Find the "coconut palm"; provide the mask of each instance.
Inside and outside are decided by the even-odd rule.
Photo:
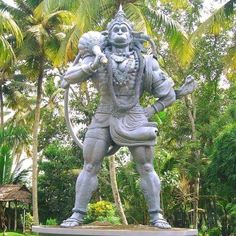
[[[14,47],[15,46],[20,46],[22,42],[22,35],[21,31],[16,23],[13,19],[11,15],[3,10],[0,10],[0,52],[1,50],[0,59],[0,71],[4,71],[3,70],[7,64],[8,65],[13,62],[15,58]]]
[[[4,10],[0,10],[0,52],[1,50],[0,57],[0,114],[1,112],[0,119],[0,126],[3,126],[4,120],[4,116],[3,89],[3,84],[5,83],[7,75],[9,68],[14,61],[15,57],[15,54],[14,49],[22,44],[22,34],[18,26],[9,13],[5,12]]]
[[[191,35],[191,41],[195,41],[204,34],[209,34],[209,33],[214,35],[217,36],[222,32],[233,27],[235,23],[235,19],[234,18],[236,14],[236,1],[234,0],[230,0],[225,3],[225,4],[210,15],[205,21],[201,23],[198,27]]]
[[[22,183],[22,181],[25,181],[25,178],[29,171],[22,169],[23,160],[17,163],[14,162],[15,148],[19,143],[29,144],[29,136],[28,132],[25,127],[21,126],[14,126],[10,125],[2,128],[0,128],[0,184],[18,183]]]
[[[183,63],[189,62],[189,60],[193,55],[193,45],[189,40],[187,35],[177,22],[167,16],[157,8],[156,1],[138,0],[128,0],[124,1],[106,0],[101,0],[95,1],[91,0],[83,1],[62,1],[44,0],[38,6],[37,11],[40,15],[43,12],[49,12],[53,9],[66,9],[71,11],[75,16],[73,25],[67,28],[67,32],[61,40],[60,48],[52,54],[55,58],[54,63],[55,66],[60,66],[67,63],[67,62],[75,57],[79,37],[85,32],[92,30],[104,30],[108,22],[116,13],[121,3],[128,18],[134,22],[135,30],[142,31],[151,35],[156,39],[159,31],[166,35],[166,39],[170,44],[175,53],[182,57]],[[189,2],[183,0],[178,2],[180,2],[182,7],[185,3],[185,5]],[[176,1],[172,1],[176,4]]]
[[[50,52],[51,48],[55,47],[57,44],[58,35],[56,35],[57,30],[61,30],[62,25],[69,22],[73,16],[70,13],[62,10],[54,9],[49,12],[38,12],[37,7],[41,1],[25,0],[15,0],[14,2],[17,7],[16,8],[5,5],[2,2],[2,8],[4,6],[15,18],[21,25],[24,32],[24,43],[19,53],[19,60],[24,60],[20,68],[23,73],[31,80],[35,80],[37,85],[36,94],[36,102],[34,112],[33,139],[32,144],[33,148],[33,172],[32,177],[33,207],[34,223],[38,224],[37,190],[37,176],[38,172],[37,167],[38,145],[38,136],[40,121],[40,112],[42,96],[42,88],[45,69],[49,65],[48,62],[47,57]]]

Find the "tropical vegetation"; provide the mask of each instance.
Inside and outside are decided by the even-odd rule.
[[[10,5],[4,1],[0,1],[0,180],[0,184],[17,183],[25,183],[32,187],[33,199],[33,215],[35,224],[60,222],[69,215],[74,197],[74,184],[83,164],[81,151],[71,139],[65,125],[63,106],[63,91],[60,87],[60,77],[76,56],[78,40],[83,33],[92,30],[105,30],[108,22],[114,16],[121,3],[129,19],[134,23],[135,29],[150,35],[155,43],[159,63],[175,83],[176,88],[180,86],[188,75],[193,75],[198,83],[198,89],[191,95],[184,98],[168,109],[155,115],[152,120],[158,123],[160,134],[155,150],[155,168],[162,181],[162,207],[166,216],[174,226],[198,228],[201,235],[221,235],[228,236],[236,234],[236,108],[236,59],[235,20],[236,0],[221,1],[221,6],[208,14],[206,20],[203,15],[204,0],[189,1],[185,0],[86,0],[81,1],[71,0],[13,0],[14,4]],[[99,188],[92,200],[91,211],[100,210],[105,205],[103,218],[112,218],[114,223],[145,224],[149,223],[146,205],[139,186],[139,177],[135,170],[134,164],[130,159],[129,152],[124,148],[111,158],[105,158],[99,178]],[[87,84],[83,83],[76,88],[79,92],[72,103],[72,108],[81,114],[73,120],[88,125],[96,107],[98,99],[97,93]],[[24,159],[32,159],[32,181],[29,181],[28,171],[21,167]],[[144,107],[152,102],[153,98],[146,94],[142,101]],[[86,128],[79,130],[78,136],[83,139]],[[87,220],[98,220],[94,218],[90,215]],[[118,214],[121,219],[117,220]]]

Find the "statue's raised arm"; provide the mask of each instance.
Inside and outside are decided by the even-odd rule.
[[[104,46],[105,41],[105,37],[99,32],[93,31],[83,34],[79,41],[78,47],[79,49],[79,53],[74,62],[72,66],[68,69],[63,77],[63,79],[61,85],[62,88],[66,88],[71,84],[82,82],[90,78],[97,70],[102,65],[107,63],[107,59],[103,53],[102,54],[102,49]]]

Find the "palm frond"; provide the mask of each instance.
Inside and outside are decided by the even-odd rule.
[[[151,35],[153,34],[152,29],[149,23],[149,22],[144,14],[143,15],[142,8],[142,2],[140,1],[135,2],[137,3],[129,3],[125,5],[125,9],[124,9],[126,13],[128,18],[134,23],[134,26],[137,31],[144,31],[144,33]]]
[[[19,0],[14,0],[15,3],[17,7],[23,11],[28,15],[33,15],[33,12],[31,6],[27,3],[29,3],[29,1]]]
[[[5,184],[9,182],[10,174],[11,169],[12,165],[11,150],[9,146],[5,144],[0,146],[0,185],[3,184]]]
[[[75,26],[66,32],[66,36],[65,37],[62,41],[60,45],[60,47],[56,54],[55,58],[52,61],[54,66],[57,67],[67,63],[68,61],[73,60],[77,52],[77,47],[80,35],[81,35],[80,29],[76,26]],[[47,49],[46,52],[50,53]]]
[[[236,70],[236,43],[235,45],[229,48],[227,54],[224,59],[224,60],[226,67],[231,68],[234,70]]]
[[[173,8],[174,9],[185,9],[190,6],[190,2],[187,0],[159,0],[162,2],[160,3],[166,4],[170,4]]]
[[[15,60],[15,54],[12,47],[9,42],[4,38],[6,37],[0,36],[0,66],[2,68],[6,66],[4,65],[7,65],[13,61]]]
[[[223,30],[227,29],[227,23],[230,22],[233,24],[233,20],[231,17],[235,16],[236,10],[236,1],[234,0],[230,0],[220,8],[213,13],[209,18],[202,23],[200,25],[196,30],[192,33],[191,38],[192,41],[195,41],[205,33],[209,33],[215,35],[219,35]]]
[[[154,32],[158,33],[158,31],[164,30],[164,33],[167,39],[171,49],[176,56],[178,57],[180,64],[182,67],[186,67],[191,61],[193,57],[194,53],[194,47],[187,34],[178,23],[174,21],[167,16],[160,12],[156,11],[153,9],[149,7],[144,6],[143,9],[152,27]]]
[[[11,174],[10,179],[10,183],[17,184],[25,184],[27,181],[29,177],[29,175],[31,171],[31,169],[29,168],[25,169],[24,166],[24,162],[28,159],[24,159],[22,160],[18,163],[17,164]]]
[[[69,0],[71,1],[63,0],[58,1],[52,0],[42,0],[35,8],[34,13],[36,17],[43,16],[59,10],[68,10],[74,13],[78,8],[80,3],[79,1],[75,0]]]
[[[236,44],[234,45],[228,49],[228,51],[223,60],[224,62],[225,74],[226,72],[227,79],[233,82],[234,81],[236,81]]]
[[[13,48],[13,44],[10,43],[10,37],[14,37],[17,46],[19,47],[22,43],[23,38],[22,35],[21,31],[18,26],[9,14],[9,13],[0,10],[0,52],[1,50],[0,59],[0,66],[3,67],[14,61],[15,57],[15,54]]]
[[[65,25],[73,25],[76,19],[75,15],[74,15],[69,11],[63,10],[59,10],[61,11],[56,11],[49,14],[45,16],[42,22],[42,23],[45,27],[51,20],[59,20],[58,21],[59,23]],[[54,21],[54,25],[56,28],[55,21]]]
[[[7,12],[12,16],[14,16],[14,19],[17,20],[22,19],[20,18],[25,17],[25,13],[24,13],[19,9],[10,5],[9,5],[6,3],[2,1],[0,1],[0,10],[4,11],[2,12]]]

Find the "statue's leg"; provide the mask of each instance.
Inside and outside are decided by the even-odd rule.
[[[163,218],[162,211],[160,207],[160,180],[154,169],[153,164],[153,147],[149,146],[139,146],[135,147],[131,147],[129,148],[136,164],[137,170],[140,175],[141,179],[141,188],[143,192],[148,205],[150,217],[150,221],[152,225],[159,228],[163,228],[167,229],[171,227],[167,221]]]
[[[75,203],[72,216],[66,220],[65,219],[61,225],[63,227],[73,227],[82,224],[85,214],[86,216],[87,206],[92,196],[93,192],[97,189],[98,185],[97,175],[100,169],[103,159],[106,154],[110,144],[109,137],[106,141],[107,134],[107,130],[105,129],[102,131],[105,131],[103,139],[94,138],[88,137],[85,138],[83,152],[84,161],[84,165],[83,169],[79,175],[77,179],[76,186],[76,192]],[[102,129],[96,131],[98,132]]]

